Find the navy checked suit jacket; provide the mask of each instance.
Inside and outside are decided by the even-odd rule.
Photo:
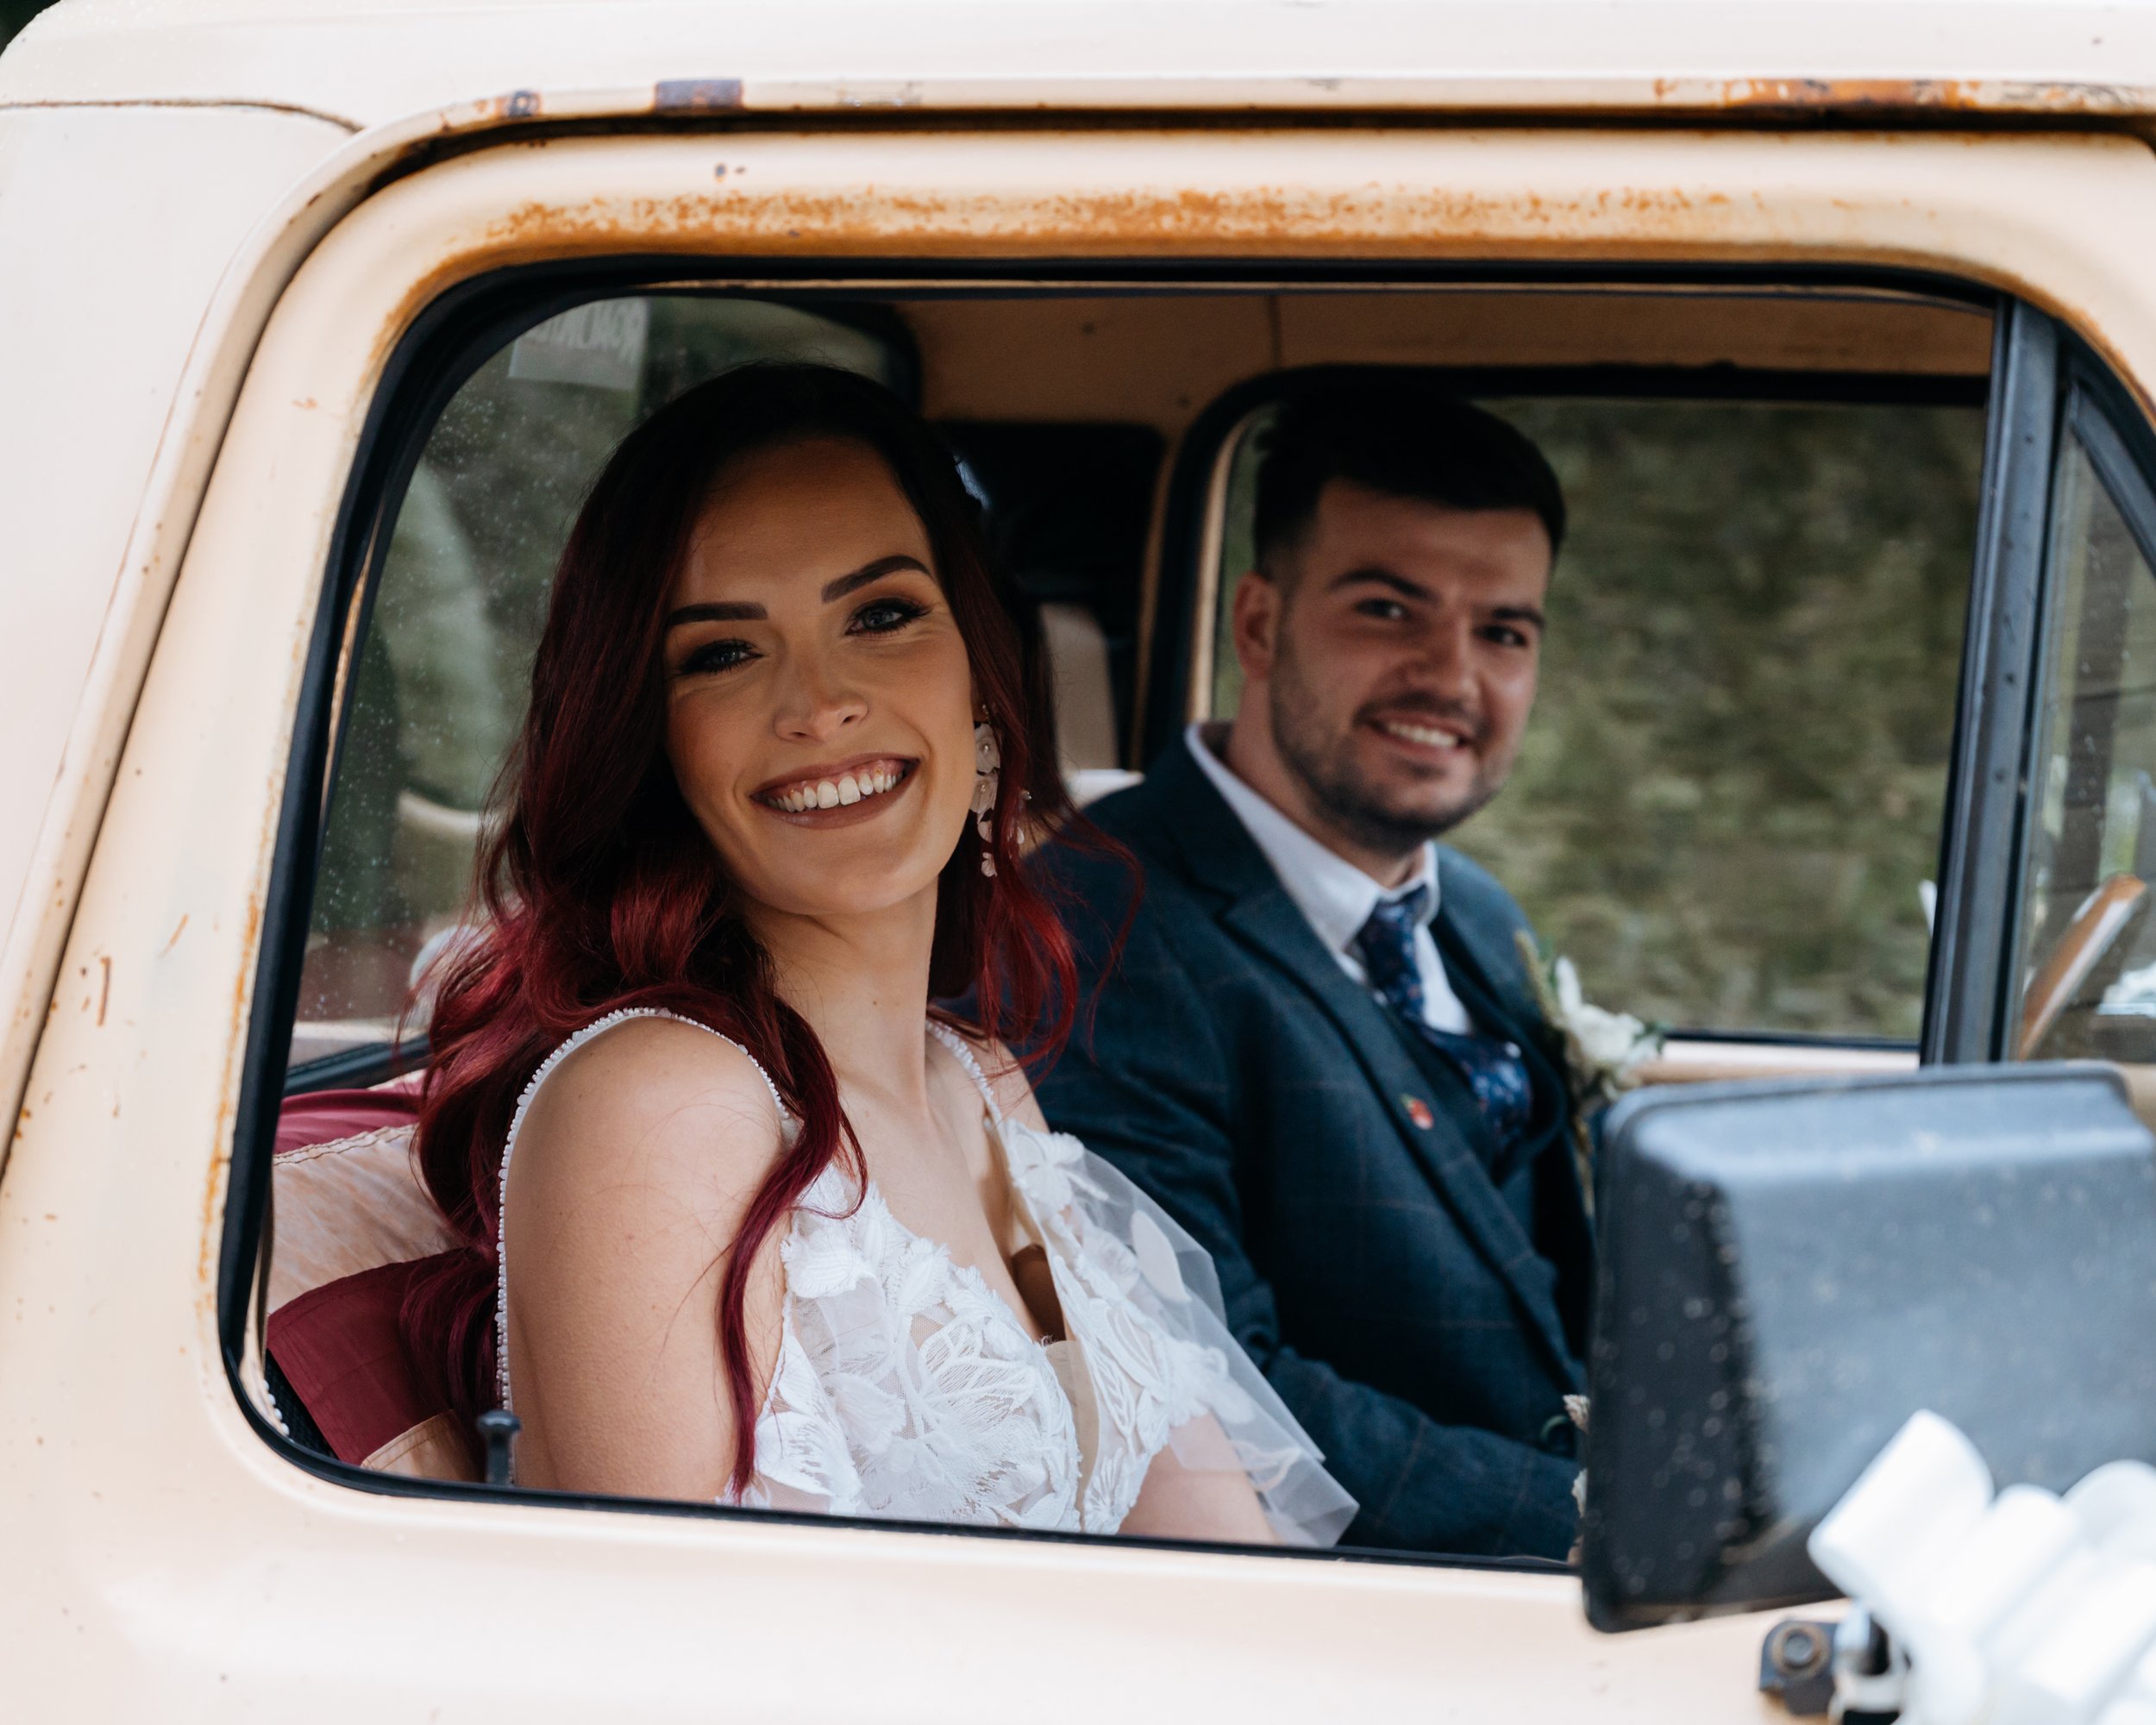
[[[1561,1048],[1538,1008],[1514,932],[1528,926],[1520,910],[1484,870],[1441,847],[1437,938],[1451,979],[1480,1026],[1521,1044],[1537,1092],[1532,1231],[1500,1195],[1476,1142],[1487,1127],[1466,1086],[1438,1060],[1418,1061],[1382,1006],[1327,952],[1242,825],[1178,741],[1141,785],[1102,800],[1087,812],[1138,858],[1144,885],[1115,968],[1107,960],[1136,884],[1121,862],[1053,845],[1041,864],[1062,885],[1081,963],[1078,1029],[1038,1091],[1049,1120],[1108,1158],[1158,1200],[1213,1256],[1232,1329],[1326,1454],[1327,1467],[1359,1502],[1348,1544],[1465,1554],[1564,1556],[1575,1539],[1576,1445],[1562,1398],[1579,1389],[1592,1251],[1572,1157]]]

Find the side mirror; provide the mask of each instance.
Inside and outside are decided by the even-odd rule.
[[[2122,1080],[2104,1067],[2069,1065],[1943,1068],[1886,1079],[1700,1086],[1635,1093],[1611,1115],[1600,1183],[1600,1288],[1594,1328],[1583,1562],[1589,1621],[1608,1631],[1835,1596],[1804,1549],[1810,1532],[1913,1412],[1930,1408],[1969,1434],[2002,1486],[2021,1481],[2063,1490],[2101,1463],[2156,1458],[2156,1141],[2131,1112]]]

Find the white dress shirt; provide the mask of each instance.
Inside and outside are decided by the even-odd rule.
[[[1328,951],[1358,985],[1369,987],[1355,942],[1380,901],[1402,898],[1420,886],[1428,887],[1428,913],[1413,935],[1414,953],[1422,988],[1425,1020],[1435,1030],[1471,1034],[1475,1027],[1447,976],[1429,927],[1437,913],[1439,890],[1434,844],[1425,843],[1416,874],[1390,890],[1300,827],[1239,778],[1219,758],[1203,736],[1204,725],[1194,723],[1187,728],[1185,743],[1202,770],[1245,828]]]

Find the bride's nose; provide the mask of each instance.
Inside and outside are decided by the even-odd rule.
[[[792,655],[780,684],[774,727],[787,740],[820,743],[837,736],[867,716],[868,704],[863,695],[831,674],[831,668],[808,655]]]

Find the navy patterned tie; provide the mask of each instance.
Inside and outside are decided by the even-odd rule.
[[[1434,1028],[1424,1020],[1425,994],[1414,949],[1414,932],[1426,919],[1430,889],[1424,884],[1400,899],[1380,901],[1355,939],[1370,984],[1395,1012],[1460,1072],[1488,1120],[1498,1145],[1498,1177],[1529,1126],[1533,1106],[1528,1071],[1516,1046],[1483,1035],[1455,1033]]]

